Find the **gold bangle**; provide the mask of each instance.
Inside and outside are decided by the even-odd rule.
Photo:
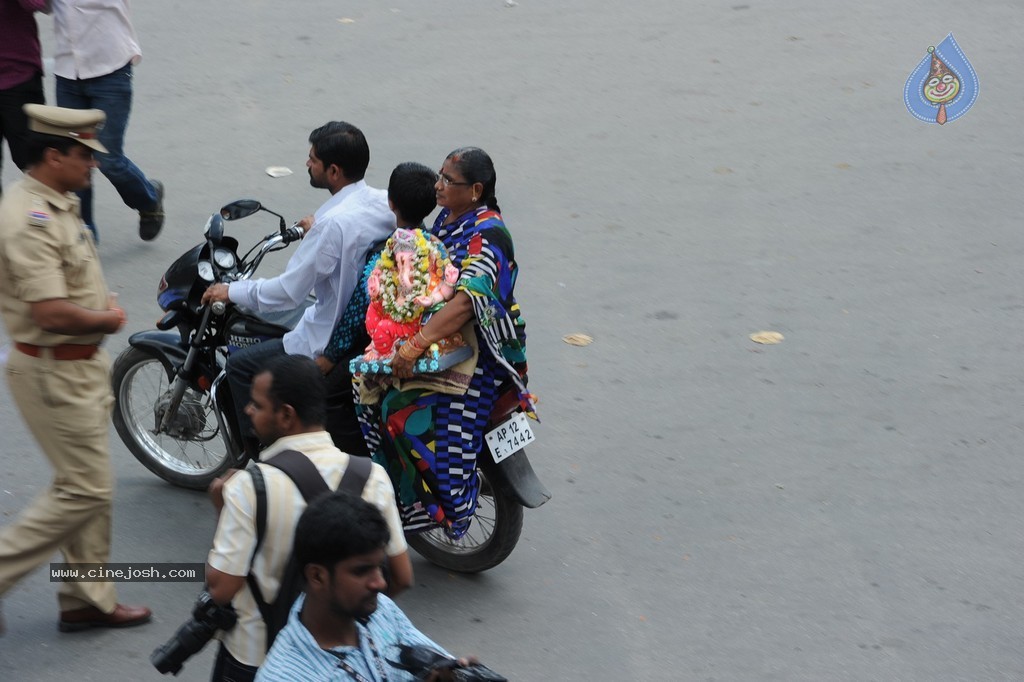
[[[407,342],[398,349],[398,355],[405,359],[405,360],[414,361],[423,353],[423,349],[418,348],[412,344]]]

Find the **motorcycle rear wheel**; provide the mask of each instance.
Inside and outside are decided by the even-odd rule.
[[[407,536],[407,542],[415,551],[432,563],[448,570],[464,573],[478,573],[497,566],[509,556],[515,547],[521,534],[523,523],[523,507],[513,494],[481,469],[478,506],[469,530],[459,541],[451,539],[439,528]]]
[[[112,419],[120,438],[136,458],[148,469],[169,483],[190,489],[205,490],[214,479],[228,470],[233,463],[219,429],[210,395],[191,389],[187,390],[173,425],[178,434],[156,433],[161,407],[166,401],[171,381],[167,371],[159,359],[138,349],[129,347],[113,363],[112,379],[115,402]]]

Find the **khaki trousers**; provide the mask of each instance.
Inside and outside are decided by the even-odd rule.
[[[0,530],[0,596],[36,567],[49,563],[54,552],[59,550],[67,563],[106,563],[110,558],[113,482],[110,464],[108,425],[113,402],[109,374],[109,357],[102,349],[90,360],[56,361],[45,352],[43,357],[34,358],[11,349],[6,371],[11,394],[28,427],[54,470],[54,480],[13,523]],[[105,613],[113,612],[117,603],[113,582],[66,582],[60,584],[59,603],[62,611],[94,605]]]

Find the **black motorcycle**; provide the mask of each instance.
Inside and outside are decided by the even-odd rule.
[[[247,461],[232,395],[223,370],[228,355],[243,347],[283,336],[300,320],[312,297],[296,310],[279,313],[259,313],[232,303],[201,304],[202,295],[212,283],[250,279],[266,256],[302,238],[301,228],[287,226],[284,218],[251,199],[229,203],[207,221],[204,240],[175,261],[160,280],[157,301],[164,313],[155,330],[134,333],[129,339],[129,347],[115,360],[112,371],[114,399],[113,423],[121,439],[136,458],[150,470],[173,485],[202,490],[229,469],[245,467]],[[439,528],[408,536],[408,544],[430,561],[455,572],[479,572],[503,562],[516,545],[522,529],[524,507],[537,508],[551,497],[533,470],[522,447],[534,438],[519,410],[514,391],[501,397],[491,416],[491,457],[485,450],[478,459],[481,481],[478,505],[470,531],[458,540],[452,540]],[[224,234],[225,222],[250,216],[262,211],[279,218],[279,230],[266,236],[240,258],[237,240]]]
[[[242,257],[238,257],[238,241],[224,235],[224,221],[245,217],[266,209],[254,200],[242,200],[227,205],[207,221],[204,241],[177,259],[159,281],[157,300],[165,314],[157,324],[158,330],[132,334],[128,348],[113,362],[112,375],[115,406],[112,420],[121,439],[143,465],[172,484],[194,489],[206,489],[212,480],[230,468],[244,466],[246,459],[231,393],[222,370],[228,354],[243,347],[282,336],[299,320],[306,306],[282,313],[257,315],[254,311],[232,304],[201,305],[202,295],[211,283],[250,279],[267,254],[277,251],[303,236],[298,227],[288,228],[280,215],[280,230],[263,238]]]

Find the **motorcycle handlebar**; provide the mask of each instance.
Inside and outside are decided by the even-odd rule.
[[[301,230],[294,226],[291,228],[287,228],[283,233],[277,232],[265,237],[262,244],[259,248],[258,252],[252,260],[244,264],[243,270],[236,277],[237,280],[246,280],[252,277],[262,260],[266,254],[299,239],[303,236]]]
[[[263,238],[262,243],[256,245],[242,258],[241,271],[230,279],[239,280],[247,280],[251,278],[267,253],[281,248],[293,242],[301,240],[305,236],[305,231],[297,222],[288,227],[284,227],[284,220],[281,216],[281,227],[280,231],[272,233]],[[258,252],[251,261],[246,262],[249,255],[258,248]],[[218,315],[222,312],[213,311]]]

